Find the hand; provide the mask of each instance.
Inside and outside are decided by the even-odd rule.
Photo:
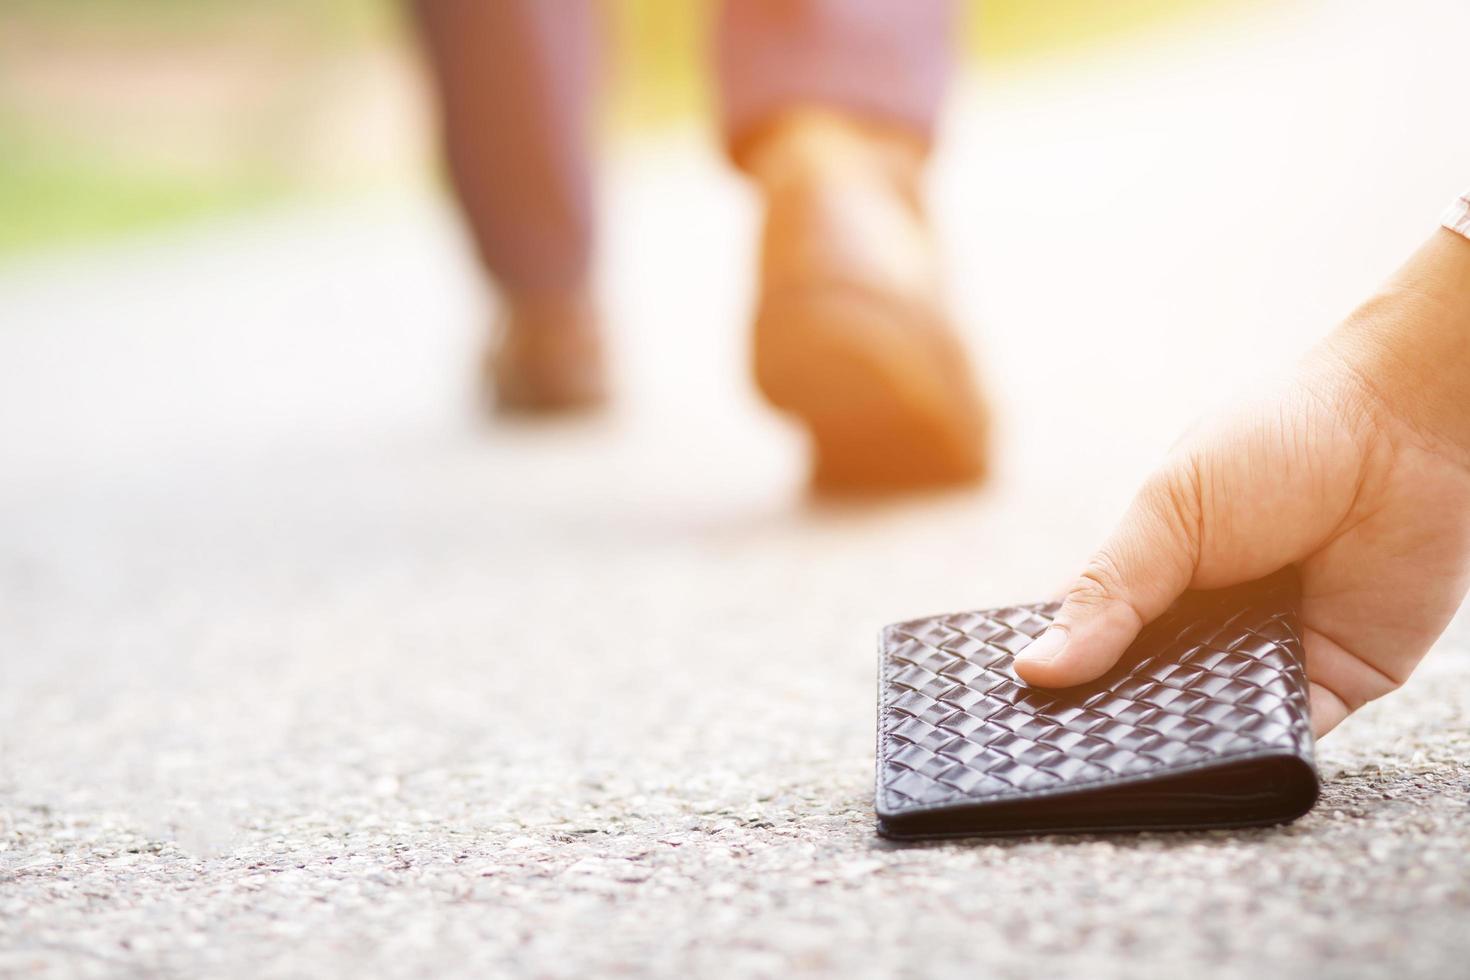
[[[1219,588],[1258,578],[1291,563],[1300,567],[1303,589],[1301,610],[1314,730],[1323,735],[1359,706],[1400,686],[1448,623],[1470,586],[1470,243],[1445,230],[1419,252],[1389,286],[1317,349],[1281,393],[1233,412],[1192,434],[1142,487],[1119,526],[1072,586],[1054,625],[1020,654],[1015,669],[1027,683],[1056,688],[1093,680],[1113,665],[1147,622],[1160,615],[1185,588]]]

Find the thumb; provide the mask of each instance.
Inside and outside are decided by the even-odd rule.
[[[1161,614],[1190,585],[1199,557],[1202,508],[1194,466],[1185,460],[1151,477],[1133,501],[1118,528],[1094,556],[1068,592],[1053,625],[1019,653],[1014,663],[1016,673],[1027,683],[1043,687],[1065,687],[1094,680],[1113,666],[1147,623]]]

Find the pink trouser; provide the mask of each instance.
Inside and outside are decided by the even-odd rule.
[[[587,280],[594,230],[590,174],[592,94],[597,73],[598,11],[590,0],[415,0],[440,94],[450,172],[485,265],[502,287],[523,295],[581,287]],[[794,107],[829,106],[930,136],[949,71],[950,0],[725,0],[715,31],[715,56],[723,131],[730,149],[779,112]]]

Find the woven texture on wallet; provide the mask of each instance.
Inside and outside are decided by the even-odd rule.
[[[892,836],[932,836],[971,833],[1022,833],[1031,830],[1215,826],[1276,822],[1296,816],[1315,800],[1316,788],[1294,573],[1289,570],[1246,587],[1189,594],[1144,631],[1114,669],[1094,683],[1057,692],[1028,687],[1013,674],[1012,658],[1052,623],[1058,604],[1025,605],[896,623],[884,630],[881,671],[877,803],[880,829]]]

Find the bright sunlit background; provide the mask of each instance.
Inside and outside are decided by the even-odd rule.
[[[435,121],[405,9],[384,0],[67,0],[0,2],[0,449],[11,484],[28,499],[62,506],[50,489],[108,478],[162,480],[196,466],[232,466],[259,480],[283,454],[325,459],[363,447],[446,440],[508,476],[496,490],[516,512],[520,493],[619,521],[654,497],[691,516],[783,512],[799,499],[805,463],[800,437],[754,398],[745,365],[757,201],[721,156],[709,107],[707,4],[608,2],[598,278],[615,362],[616,410],[598,425],[544,431],[476,424],[469,409],[474,368],[490,322],[489,297],[439,173]],[[932,212],[944,243],[957,322],[973,344],[998,422],[993,481],[962,509],[964,524],[1007,558],[980,582],[938,571],[912,582],[920,608],[972,601],[978,585],[1012,596],[1051,586],[1109,523],[1140,478],[1189,421],[1290,362],[1363,297],[1423,237],[1470,176],[1470,127],[1463,126],[1463,39],[1470,8],[1456,0],[1416,0],[1386,16],[1372,0],[995,1],[962,6],[961,61],[932,168]],[[590,471],[603,480],[597,499],[577,500],[565,475]],[[953,538],[948,512],[919,509],[935,536]],[[916,562],[926,555],[923,536],[907,532]],[[1029,538],[1038,523],[1049,527],[1045,548]]]
[[[0,255],[245,209],[285,198],[361,192],[424,178],[431,168],[431,131],[404,9],[389,0],[259,0],[5,0],[0,10]],[[697,113],[707,105],[708,79],[701,65],[709,3],[617,0],[605,4],[610,19],[608,122],[619,135],[642,132]],[[966,8],[963,44],[969,57],[997,61],[1048,56],[1066,48],[1101,43],[1132,30],[1242,0],[1121,0],[1117,2],[996,0]]]
[[[66,0],[0,2],[0,355],[0,442],[16,473],[45,480],[46,465],[176,456],[185,445],[223,454],[402,428],[420,434],[463,424],[472,365],[488,322],[485,292],[438,174],[435,121],[405,9],[385,0]],[[961,5],[963,70],[951,94],[932,175],[935,220],[946,241],[956,309],[976,345],[1003,422],[997,473],[1041,479],[1028,455],[1064,438],[1111,491],[1061,505],[1093,530],[1182,424],[1270,365],[1285,364],[1364,295],[1420,239],[1468,171],[1458,47],[1470,9],[1455,0],[1416,0],[1386,16],[1369,0],[994,1]],[[720,156],[709,111],[707,4],[627,0],[607,3],[601,273],[624,415],[712,417],[755,455],[738,477],[783,495],[800,473],[799,443],[753,402],[743,366],[755,201]],[[1073,401],[1048,398],[1023,378],[1044,356]],[[1096,432],[1130,432],[1101,459]],[[1089,407],[1059,429],[1068,404]]]

